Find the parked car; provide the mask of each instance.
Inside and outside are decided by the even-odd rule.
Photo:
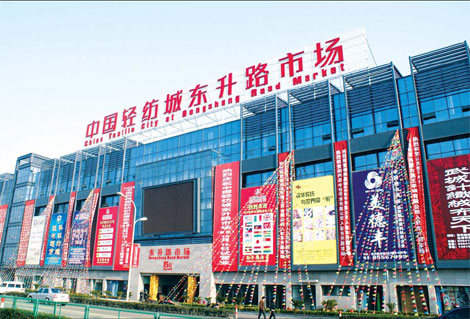
[[[36,299],[40,300],[51,301],[66,303],[70,301],[70,299],[69,294],[65,293],[61,290],[57,288],[41,288],[36,292],[28,294],[28,298]]]
[[[438,317],[438,318],[447,319],[466,319],[470,318],[470,307],[461,307],[452,310]]]
[[[1,284],[0,285],[0,294],[2,294],[10,292],[25,292],[25,287],[23,282],[15,281],[6,281]]]

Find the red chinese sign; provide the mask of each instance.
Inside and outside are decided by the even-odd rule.
[[[206,82],[198,83],[186,89],[178,89],[167,93],[165,98],[152,98],[141,105],[130,106],[119,112],[114,112],[88,124],[86,128],[85,139],[85,147],[131,134],[137,131],[169,125],[173,122],[202,115],[211,112],[230,107],[241,102],[247,102],[250,98],[260,97],[297,86],[339,75],[347,71],[368,67],[367,46],[365,32],[361,31],[331,38],[327,41],[315,42],[302,50],[287,51],[281,56],[268,61],[258,61],[252,65],[236,72],[222,73],[214,83]]]
[[[139,267],[140,253],[140,244],[134,244],[133,247],[132,268],[137,268]]]
[[[213,238],[212,259],[212,267],[213,271],[237,271],[238,257],[237,244],[238,238],[237,227],[239,184],[239,162],[234,162],[217,166],[215,169],[214,206]]]
[[[112,266],[113,262],[113,256],[115,239],[116,229],[116,224],[118,209],[118,207],[106,207],[99,209],[97,219],[97,223],[95,237],[94,251],[93,262],[93,266]]]
[[[417,259],[419,263],[428,265],[433,263],[432,258],[428,244],[426,221],[426,215],[424,197],[424,187],[419,135],[418,127],[408,128],[408,150],[407,155],[409,170],[409,175],[411,199],[413,222],[417,252]]]
[[[279,187],[278,193],[279,215],[278,237],[279,251],[279,269],[289,269],[291,264],[291,202],[290,179],[293,156],[293,154],[289,156],[289,153],[283,153],[279,155],[278,187]]]
[[[72,220],[76,197],[76,192],[72,192],[70,196],[68,208],[67,218],[65,230],[65,231],[62,254],[62,262],[61,260],[62,267],[66,267],[68,260],[68,255],[70,239],[70,236]]]
[[[2,238],[2,237],[4,229],[5,220],[8,207],[8,205],[3,205],[1,206],[0,207],[0,243]]]
[[[54,204],[55,196],[51,196],[50,195],[48,204],[45,209],[43,213],[45,217],[45,227],[44,231],[42,247],[40,259],[40,266],[44,266],[44,264],[46,253],[49,231],[51,216],[53,212],[54,208]]]
[[[35,200],[26,201],[24,211],[20,239],[17,257],[17,266],[20,267],[25,265],[27,254],[30,235],[32,220],[34,214],[35,206]]]
[[[121,193],[126,196],[120,198],[119,206],[118,223],[116,239],[116,252],[114,258],[113,270],[128,270],[131,262],[130,258],[132,241],[133,241],[133,235],[134,209],[132,201],[134,200],[135,186],[135,182],[130,182],[121,184]]]
[[[276,265],[276,184],[270,184],[265,186],[257,187],[245,188],[241,190],[241,209],[240,213],[241,217],[240,230],[240,265],[245,266],[257,265],[262,266],[271,266]]]
[[[149,253],[148,260],[171,260],[190,259],[191,254],[191,250],[189,247],[185,247],[181,248],[180,247],[174,248],[169,248],[161,247],[155,249],[153,248],[149,250]]]
[[[439,260],[466,260],[470,258],[470,155],[463,155],[459,156],[427,161],[428,174],[435,232],[438,256]]]
[[[347,145],[347,141],[334,142],[336,183],[336,190],[338,213],[338,217],[340,264],[342,266],[349,266],[353,265],[354,261],[352,250],[352,241],[351,224],[349,200],[349,173]]]

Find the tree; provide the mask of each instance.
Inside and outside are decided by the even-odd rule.
[[[304,301],[299,299],[294,299],[292,298],[291,300],[294,307],[294,309],[302,309],[302,308],[304,305]]]
[[[322,305],[323,305],[325,310],[328,311],[332,311],[337,305],[337,301],[334,299],[327,299],[329,300],[324,300],[322,301]]]

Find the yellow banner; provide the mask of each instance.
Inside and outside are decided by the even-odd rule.
[[[149,295],[149,299],[152,300],[157,300],[157,297],[159,285],[159,276],[157,275],[151,275],[150,280]]]
[[[337,264],[336,223],[333,176],[327,176],[296,181],[293,184],[293,263],[297,265]]]

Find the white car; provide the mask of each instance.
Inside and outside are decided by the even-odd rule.
[[[37,292],[28,294],[28,298],[29,298],[48,301],[61,302],[66,303],[70,301],[69,294],[65,293],[61,290],[57,288],[40,288]]]
[[[10,292],[25,292],[25,287],[23,282],[15,281],[6,281],[1,284],[0,285],[0,294],[2,294]]]

